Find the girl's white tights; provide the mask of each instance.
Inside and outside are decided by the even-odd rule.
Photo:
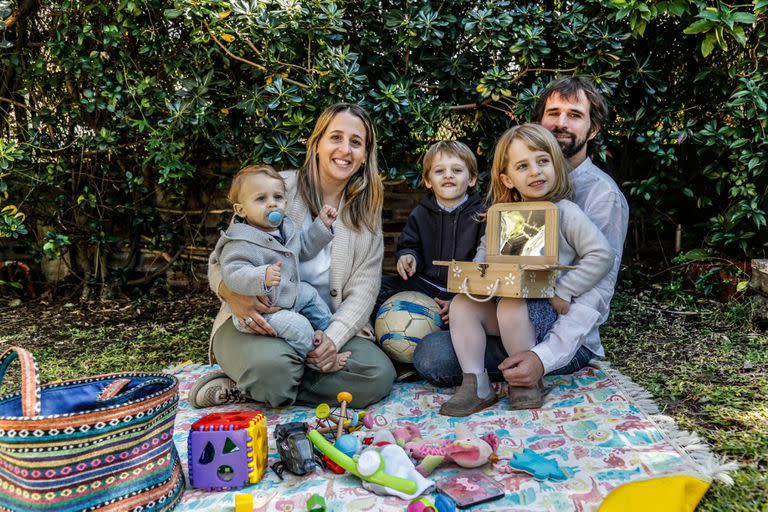
[[[500,336],[505,349],[509,355],[528,350],[535,345],[535,332],[528,316],[526,299],[503,298],[498,303],[491,301],[481,303],[474,301],[463,295],[456,295],[452,301],[449,312],[449,323],[452,342],[458,360],[463,372],[477,375],[478,397],[485,397],[489,393],[481,391],[481,387],[490,390],[490,383],[485,368],[486,335]]]
[[[484,399],[492,393],[489,377],[485,369],[486,330],[490,329],[498,331],[494,303],[478,303],[462,295],[458,295],[452,300],[449,312],[449,323],[452,343],[463,373],[471,373],[476,375],[477,388],[476,393],[479,399]]]
[[[502,342],[508,355],[512,355],[529,350],[534,346],[536,341],[534,327],[529,318],[527,303],[525,299],[515,298],[503,298],[498,302],[497,313],[498,325]]]

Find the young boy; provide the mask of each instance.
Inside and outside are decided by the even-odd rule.
[[[299,280],[298,263],[312,258],[334,238],[331,226],[338,212],[332,207],[325,205],[308,230],[299,232],[293,222],[284,215],[286,204],[285,184],[282,176],[270,166],[247,166],[238,172],[233,179],[228,196],[234,207],[234,218],[227,230],[222,233],[215,249],[218,254],[224,283],[230,290],[245,295],[268,296],[272,304],[283,309],[263,316],[277,332],[303,358],[314,349],[314,329],[324,330],[328,327],[331,316],[330,309],[312,286]],[[252,332],[234,314],[231,319],[238,330],[247,333]],[[343,367],[350,352],[337,354],[336,369]]]
[[[485,229],[485,223],[477,220],[477,214],[483,211],[483,202],[479,194],[472,192],[478,177],[477,161],[471,150],[462,142],[445,140],[433,144],[423,158],[423,184],[432,192],[427,194],[410,214],[398,240],[396,256],[398,276],[383,276],[374,315],[385,300],[396,293],[403,291],[418,291],[433,297],[440,306],[444,322],[448,322],[448,304],[453,295],[446,291],[448,267],[432,265],[434,260],[454,260],[472,261]]]

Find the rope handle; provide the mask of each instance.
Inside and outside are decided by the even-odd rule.
[[[465,277],[460,288],[463,294],[470,298],[472,300],[476,302],[482,303],[487,302],[493,299],[498,289],[501,280],[497,278],[488,296],[484,298],[480,298],[476,297],[469,292],[467,285],[469,277]]]
[[[39,416],[41,411],[40,392],[40,384],[38,372],[34,358],[31,352],[21,347],[9,347],[0,357],[0,384],[4,381],[5,375],[8,368],[12,362],[18,359],[21,367],[21,390],[20,399],[22,411],[22,415],[26,417],[32,417]]]

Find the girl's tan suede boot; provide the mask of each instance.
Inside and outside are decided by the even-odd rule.
[[[477,375],[470,373],[464,373],[461,386],[457,390],[453,397],[441,405],[439,413],[443,415],[457,417],[465,417],[495,404],[498,400],[496,393],[491,388],[487,397],[482,398],[478,397],[477,388]]]

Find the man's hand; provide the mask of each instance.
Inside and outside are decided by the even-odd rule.
[[[330,228],[333,223],[337,217],[337,210],[329,205],[323,205],[318,215],[323,223],[326,227]]]
[[[239,294],[230,290],[222,283],[219,288],[219,295],[221,299],[228,303],[233,314],[252,332],[257,335],[276,336],[276,332],[263,317],[262,314],[273,313],[280,310],[280,308],[272,306],[267,296],[249,296]]]
[[[555,296],[549,299],[549,301],[552,306],[559,315],[564,315],[568,313],[570,307],[570,303],[563,299],[558,296]]]
[[[277,261],[277,262],[273,264],[268,266],[265,273],[265,285],[270,288],[272,287],[279,286],[281,279],[281,261]]]
[[[414,256],[410,254],[405,254],[398,259],[397,264],[397,270],[402,279],[407,281],[409,277],[413,276],[416,270],[416,260]]]
[[[537,354],[531,351],[525,351],[508,357],[502,361],[498,368],[501,370],[506,381],[510,386],[523,387],[532,387],[544,376],[544,368],[542,363]]]
[[[335,344],[323,331],[317,330],[314,337],[315,349],[307,355],[306,363],[315,365],[320,372],[329,373],[338,371],[337,364],[337,348]]]
[[[440,315],[445,325],[449,325],[449,311],[451,300],[443,300],[436,297],[435,296],[434,300],[440,308]]]

